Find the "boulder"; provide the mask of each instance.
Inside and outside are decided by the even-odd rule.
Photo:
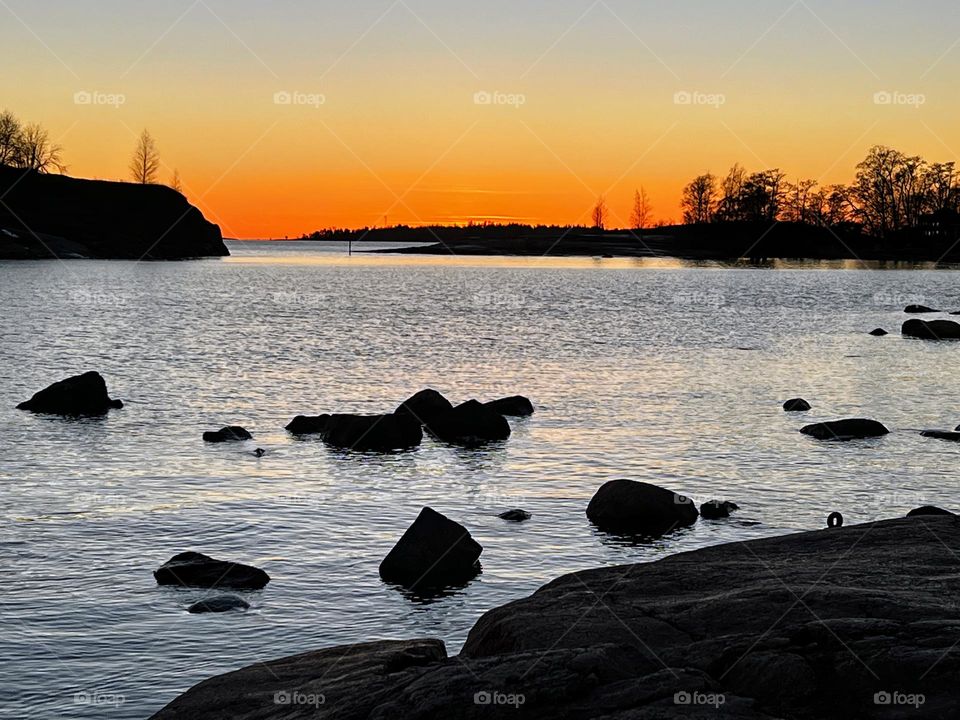
[[[185,552],[174,556],[153,573],[158,585],[178,585],[188,587],[248,589],[260,589],[268,583],[270,578],[263,570],[243,564],[214,559],[201,553],[193,552]]]
[[[731,512],[740,509],[738,505],[729,501],[712,500],[701,504],[700,509],[700,515],[706,519],[719,519],[728,518]]]
[[[882,424],[874,420],[859,418],[853,418],[812,424],[801,428],[800,432],[820,440],[837,440],[844,441],[858,439],[877,437],[889,434],[889,430]]]
[[[920,434],[924,437],[939,439],[957,442],[960,442],[960,432],[954,431],[924,430]]]
[[[55,383],[33,395],[31,399],[18,405],[17,409],[46,414],[55,414],[69,416],[92,416],[105,414],[111,409],[123,408],[123,402],[109,398],[105,381],[99,373],[91,371]]]
[[[326,414],[316,416],[308,416],[300,415],[295,417],[291,422],[286,425],[285,429],[292,434],[296,435],[317,434],[321,434],[325,432],[329,421],[330,416]]]
[[[903,336],[929,340],[955,340],[960,339],[960,324],[950,320],[939,320],[925,321],[917,319],[912,319],[903,323],[901,331]]]
[[[528,398],[521,396],[512,396],[484,403],[485,406],[505,416],[522,417],[529,416],[533,414],[535,410],[533,404]]]
[[[912,304],[904,307],[904,312],[908,314],[920,314],[935,313],[940,311],[918,304]]]
[[[387,582],[399,584],[412,590],[428,590],[460,585],[476,576],[480,571],[479,558],[483,549],[472,537],[466,528],[428,507],[424,507],[416,519],[380,564],[379,571],[381,578]]]
[[[589,520],[601,530],[619,535],[659,536],[678,528],[691,525],[696,522],[699,514],[693,500],[658,486],[642,482],[621,479],[607,482],[595,494],[589,503],[586,513]]]
[[[217,431],[212,431],[204,432],[202,437],[205,442],[217,443],[252,440],[252,435],[244,428],[240,426],[229,426],[224,427]]]
[[[524,522],[532,517],[531,513],[528,512],[521,509],[512,509],[499,514],[498,517],[505,520],[513,522]]]
[[[226,612],[234,610],[244,610],[249,608],[249,604],[239,597],[230,595],[222,595],[198,601],[188,608],[188,612],[193,614]]]
[[[444,413],[437,416],[427,428],[436,438],[449,443],[473,447],[489,442],[506,440],[511,435],[511,428],[503,415],[474,400],[470,400]]]
[[[953,516],[956,514],[950,511],[934,506],[926,505],[913,509],[907,513],[906,517],[929,516]]]
[[[877,328],[869,332],[870,336],[880,337],[888,335],[887,331],[881,328]]]
[[[421,425],[429,426],[435,418],[453,409],[453,405],[438,391],[430,389],[420,391],[403,402],[395,411],[395,415],[405,415],[414,417]]]
[[[803,412],[811,410],[811,405],[805,400],[801,398],[795,398],[787,401],[782,405],[785,412]]]
[[[360,415],[334,414],[329,416],[326,429],[323,433],[323,440],[332,447],[363,452],[386,452],[411,449],[420,445],[424,436],[419,422],[411,416],[391,414],[383,415]]]

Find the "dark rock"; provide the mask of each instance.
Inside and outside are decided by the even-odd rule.
[[[257,448],[253,451],[253,455],[258,458],[262,457],[266,454],[266,450],[265,450],[261,448]]]
[[[955,513],[949,511],[935,506],[926,505],[913,509],[907,513],[906,517],[929,516],[955,516]]]
[[[903,336],[911,337],[928,340],[955,340],[960,339],[960,323],[948,320],[939,320],[925,321],[917,319],[912,319],[905,322],[902,326],[901,332]]]
[[[960,442],[960,432],[954,431],[924,430],[920,434],[924,437],[939,439],[957,442]]]
[[[728,518],[732,511],[739,509],[738,505],[729,501],[712,500],[701,504],[700,509],[700,515],[706,519],[719,519]]]
[[[858,418],[852,418],[813,424],[801,428],[800,432],[820,440],[838,440],[842,441],[883,436],[889,434],[889,430],[883,425],[875,420]]]
[[[805,400],[801,398],[795,398],[787,401],[782,405],[785,412],[802,412],[809,411],[811,408],[810,404]]]
[[[395,415],[408,415],[414,417],[421,425],[430,426],[433,420],[453,409],[453,405],[438,391],[431,389],[425,389],[417,393],[403,402],[395,411]]]
[[[323,433],[323,441],[336,448],[353,450],[363,452],[385,452],[410,449],[420,445],[423,437],[423,433],[419,422],[411,416],[390,414],[369,416],[361,415],[333,414],[329,416],[326,429]]]
[[[556,579],[530,596],[485,613],[472,629],[459,657],[447,657],[440,641],[420,640],[370,643],[326,649],[264,663],[208,679],[177,698],[155,716],[155,720],[285,720],[324,717],[352,720],[521,717],[536,720],[666,720],[676,718],[751,720],[849,720],[853,718],[960,718],[960,693],[956,692],[958,661],[951,649],[960,631],[960,580],[955,557],[944,548],[960,548],[960,524],[952,517],[930,517],[921,522],[905,519],[714,546],[639,564],[581,571]],[[877,692],[923,693],[923,706],[877,707]],[[708,703],[710,694],[724,697],[720,707]]]
[[[693,500],[652,484],[622,479],[606,482],[593,496],[586,511],[587,517],[601,530],[615,534],[628,535],[660,536],[677,528],[691,525],[696,522],[699,514]]]
[[[285,428],[289,432],[294,435],[317,434],[321,434],[326,431],[330,416],[326,414],[318,416],[305,416],[301,415],[294,418]]]
[[[873,330],[868,333],[873,336],[879,337],[888,335],[888,332],[881,328],[877,328]]]
[[[31,411],[37,413],[71,416],[92,416],[105,414],[111,409],[123,408],[123,403],[119,400],[114,400],[109,397],[105,381],[99,373],[91,371],[55,383],[33,395],[32,399],[18,404],[17,409]]]
[[[471,447],[481,445],[485,443],[506,440],[511,434],[510,426],[503,415],[474,400],[470,400],[448,411],[437,416],[428,427],[429,431],[440,440],[450,443]]]
[[[218,443],[249,440],[253,437],[246,429],[240,426],[228,426],[216,431],[203,432],[203,439],[205,442]]]
[[[533,414],[535,410],[533,404],[528,398],[521,396],[512,396],[484,403],[485,406],[505,416],[522,417],[529,416]]]
[[[184,552],[175,556],[153,573],[158,585],[177,585],[191,587],[251,589],[258,589],[264,587],[270,579],[266,572],[260,569],[239,563],[217,560],[203,554],[194,552]]]
[[[528,512],[521,509],[513,509],[499,514],[498,517],[505,520],[515,522],[522,522],[528,520],[533,516]]]
[[[913,304],[905,307],[904,312],[908,314],[918,314],[935,313],[940,311],[930,308],[926,306],[917,304]]]
[[[12,228],[14,237],[0,232],[0,258],[22,258],[49,259],[62,256],[121,259],[174,259],[229,255],[219,227],[207,221],[199,209],[189,203],[183,195],[165,186],[78,179],[61,175],[27,172],[0,165],[0,228]],[[30,232],[18,232],[27,227]]]
[[[483,548],[471,536],[466,528],[426,506],[382,562],[379,568],[380,577],[385,581],[402,585],[413,590],[433,589],[462,584],[480,573],[479,558]]]
[[[843,515],[839,512],[831,512],[827,519],[827,527],[831,529],[834,528],[839,528],[843,526],[844,520]]]
[[[226,612],[234,610],[244,610],[249,608],[249,604],[245,601],[238,597],[229,595],[223,595],[205,599],[193,604],[188,608],[188,612],[193,614],[208,613],[217,613]]]

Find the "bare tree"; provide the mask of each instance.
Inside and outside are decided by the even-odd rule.
[[[9,111],[4,111],[0,116],[0,164],[15,166],[20,165],[21,155],[22,128],[20,121]]]
[[[169,185],[169,187],[181,194],[183,194],[183,189],[178,169],[174,169]]]
[[[599,196],[593,209],[591,215],[594,228],[602,230],[605,228],[608,212],[603,196]]]
[[[635,191],[633,207],[631,215],[631,220],[633,228],[638,230],[642,230],[649,226],[652,219],[652,214],[653,206],[645,189],[642,185],[639,190]]]
[[[160,160],[155,142],[148,130],[144,130],[139,137],[135,151],[129,167],[134,182],[145,184],[156,184],[160,167]]]
[[[697,177],[684,188],[681,203],[684,223],[689,224],[707,223],[712,222],[716,204],[716,179],[712,174],[708,173]]]
[[[24,127],[20,135],[18,167],[43,173],[56,171],[61,173],[67,171],[61,159],[62,148],[52,143],[46,130],[38,124],[33,123]]]

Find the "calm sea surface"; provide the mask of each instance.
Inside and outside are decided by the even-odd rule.
[[[332,645],[379,638],[440,637],[454,653],[483,611],[529,593],[560,574],[587,567],[645,561],[711,544],[822,527],[829,511],[841,510],[849,523],[898,515],[925,502],[957,508],[959,445],[918,437],[919,428],[953,428],[960,420],[959,346],[904,340],[897,333],[907,302],[960,310],[960,275],[949,269],[866,270],[850,267],[722,268],[663,262],[353,255],[308,243],[234,243],[230,259],[160,264],[86,261],[0,263],[0,716],[143,718],[201,679],[255,662]],[[512,421],[513,437],[501,446],[467,452],[427,441],[415,452],[387,456],[335,453],[315,440],[295,440],[282,427],[297,413],[388,411],[422,387],[436,387],[454,401],[525,393],[538,407],[533,418]],[[418,603],[378,579],[377,564],[425,504],[465,524],[484,548],[482,575],[458,593],[430,603]],[[620,477],[653,482],[698,498],[731,499],[743,508],[729,521],[705,522],[656,542],[630,546],[594,531],[583,514],[588,500],[604,481]],[[273,581],[262,591],[245,594],[252,607],[247,613],[195,616],[184,610],[206,592],[157,587],[150,572],[174,554],[189,549],[266,568]],[[99,370],[127,407],[103,419],[79,421],[27,415],[13,406],[56,379],[91,369]],[[796,432],[802,423],[845,416],[876,417],[895,431],[884,439],[841,444],[818,443]],[[205,446],[201,432],[240,423],[256,434],[253,443]],[[809,399],[814,412],[788,416],[779,405],[793,395]],[[504,523],[496,513],[515,506],[534,513],[531,522]],[[115,705],[82,704],[95,692],[114,697]],[[884,339],[865,334],[879,325],[894,333]]]

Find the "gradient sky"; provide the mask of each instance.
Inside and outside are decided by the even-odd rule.
[[[597,195],[604,194],[615,225],[627,225],[633,189],[642,184],[652,196],[656,218],[677,220],[680,191],[689,178],[708,169],[721,175],[737,160],[753,171],[778,166],[794,177],[846,183],[871,144],[883,143],[936,160],[960,160],[960,3],[943,1],[669,0],[487,0],[367,0],[349,3],[283,0],[0,0],[0,41],[6,69],[0,79],[0,106],[49,128],[74,176],[124,179],[136,136],[146,126],[155,137],[165,164],[164,181],[178,168],[188,197],[232,237],[284,237],[326,227],[399,223],[447,223],[489,219],[560,223],[586,222]],[[123,95],[123,105],[76,103],[77,92]],[[477,92],[521,95],[521,105],[475,103]],[[277,104],[275,94],[297,92],[306,104]],[[879,92],[899,93],[889,105],[875,102]]]

